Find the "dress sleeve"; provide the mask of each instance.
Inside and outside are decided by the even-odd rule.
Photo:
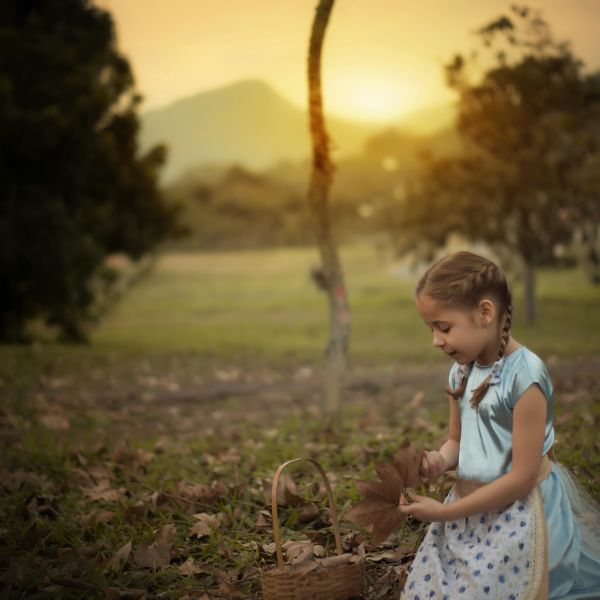
[[[531,385],[537,384],[546,398],[549,404],[552,402],[553,390],[550,378],[546,367],[541,359],[533,354],[521,358],[509,383],[508,404],[512,411],[518,400]]]
[[[455,362],[452,366],[449,372],[448,383],[448,384],[451,389],[455,389],[459,383],[457,380],[458,365],[459,364]]]

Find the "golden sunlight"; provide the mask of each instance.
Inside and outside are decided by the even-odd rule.
[[[330,100],[325,102],[330,105],[332,112],[349,118],[374,121],[389,121],[402,116],[418,108],[420,99],[410,86],[398,84],[397,82],[373,77],[356,75],[348,79],[332,83],[331,96]]]

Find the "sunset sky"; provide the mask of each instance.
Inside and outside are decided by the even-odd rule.
[[[247,78],[262,78],[297,106],[306,107],[306,57],[309,33],[317,0],[96,0],[96,4],[110,10],[116,21],[119,47],[133,66],[138,88],[145,98],[144,110],[161,107],[177,99]],[[454,98],[443,83],[442,66],[458,51],[467,51],[475,47],[476,41],[472,31],[508,10],[510,3],[498,0],[336,0],[325,42],[323,58],[323,79],[326,109],[337,115],[368,120],[388,120],[427,106],[439,104]],[[571,40],[574,52],[592,69],[600,69],[600,0],[538,0],[528,6],[540,8],[558,40]]]

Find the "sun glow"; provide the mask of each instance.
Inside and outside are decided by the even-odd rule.
[[[413,88],[391,81],[356,76],[348,80],[342,81],[332,85],[331,100],[330,104],[332,112],[354,119],[377,121],[388,121],[396,119],[418,108],[419,103]]]

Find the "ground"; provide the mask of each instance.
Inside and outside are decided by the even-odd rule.
[[[284,461],[305,455],[321,463],[333,488],[344,550],[357,552],[365,543],[368,585],[363,598],[394,599],[425,526],[415,521],[406,522],[381,545],[371,549],[368,532],[344,519],[344,513],[361,499],[353,480],[375,480],[375,464],[389,460],[405,438],[418,449],[437,447],[446,435],[447,403],[444,391],[449,363],[432,349],[427,328],[417,319],[411,295],[415,276],[363,249],[345,249],[353,330],[347,374],[343,386],[342,421],[335,432],[326,430],[321,412],[321,357],[327,329],[324,297],[311,287],[307,274],[315,253],[304,249],[259,253],[214,253],[195,256],[167,256],[104,317],[88,346],[66,346],[43,342],[26,347],[0,346],[0,591],[4,598],[260,598],[260,570],[275,563],[270,510],[270,485],[276,469]],[[596,434],[600,418],[600,342],[596,336],[600,290],[586,284],[579,272],[548,272],[539,277],[540,322],[534,326],[515,319],[515,337],[538,351],[548,365],[555,387],[556,454],[596,498],[600,495],[600,450]],[[282,540],[309,540],[333,554],[332,516],[318,474],[307,464],[292,467],[279,493]],[[452,481],[443,479],[424,483],[420,491],[442,498]]]
[[[109,361],[76,380],[47,363],[37,383],[23,393],[21,404],[2,411],[2,435],[7,448],[2,483],[3,586],[8,597],[184,597],[260,597],[259,569],[274,560],[267,550],[273,543],[268,500],[269,482],[281,461],[307,455],[322,463],[334,487],[339,513],[359,501],[352,479],[374,479],[373,464],[386,460],[406,437],[418,447],[436,447],[445,436],[446,404],[441,386],[448,366],[443,362],[391,365],[387,368],[354,368],[344,384],[344,416],[339,433],[326,433],[319,428],[320,388],[318,373],[306,365],[293,370],[244,370],[226,366],[196,376],[198,380],[182,386],[178,373],[189,368],[193,357],[172,356],[161,367],[142,357],[116,369]],[[597,357],[576,360],[554,360],[550,366],[557,393],[557,453],[595,495],[600,487],[598,445],[594,433],[600,417]],[[329,513],[316,473],[304,468],[293,471],[291,484],[304,500],[298,507],[280,506],[284,539],[314,539],[332,547]],[[368,598],[394,598],[423,528],[415,521],[391,536],[383,546],[367,550]],[[345,550],[369,538],[360,528],[342,520]],[[201,518],[192,515],[218,516],[197,535],[190,533]],[[298,522],[304,506],[315,502],[319,510],[305,523]],[[441,481],[431,483],[429,492],[439,496],[446,488]]]

